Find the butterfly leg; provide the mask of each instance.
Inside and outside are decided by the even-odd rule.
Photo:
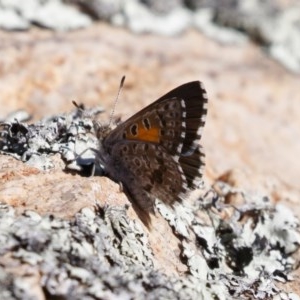
[[[119,191],[120,193],[124,192],[123,182],[122,184],[121,180],[119,183],[118,181],[119,187]]]

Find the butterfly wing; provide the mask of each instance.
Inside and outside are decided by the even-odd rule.
[[[207,97],[204,89],[199,81],[195,81],[183,85],[174,89],[131,117],[112,131],[103,141],[103,148],[114,160],[119,166],[118,170],[126,171],[131,179],[127,179],[125,174],[120,175],[112,170],[108,171],[111,177],[125,184],[129,194],[138,201],[142,193],[149,203],[140,205],[145,209],[148,204],[153,207],[153,196],[157,197],[164,202],[171,204],[183,197],[187,190],[194,188],[201,178],[203,163],[203,156],[199,144],[202,129],[205,121]],[[148,150],[140,151],[141,146],[147,146]]]
[[[176,201],[180,201],[182,196],[187,190],[186,181],[182,170],[179,164],[174,160],[172,156],[167,153],[163,147],[158,144],[135,141],[123,141],[116,143],[112,150],[111,157],[114,163],[114,167],[109,171],[110,175],[117,180],[122,182],[125,192],[129,195],[133,202],[139,206],[142,210],[152,212],[155,198],[159,198],[165,203],[169,205]]]

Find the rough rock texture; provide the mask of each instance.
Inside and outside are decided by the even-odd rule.
[[[3,299],[41,299],[55,295],[71,299],[86,299],[116,297],[139,297],[157,298],[208,299],[215,293],[221,299],[251,297],[256,296],[260,299],[292,297],[299,295],[299,269],[292,272],[299,258],[299,236],[298,227],[300,188],[298,178],[300,167],[297,157],[300,149],[298,76],[290,74],[268,58],[250,42],[234,46],[220,44],[192,31],[180,37],[135,36],[122,29],[114,29],[102,24],[78,32],[56,33],[35,29],[28,32],[0,33],[0,96],[2,128],[2,151],[11,153],[15,157],[0,155],[0,191],[1,209],[0,243],[1,263],[0,282]],[[130,203],[119,189],[118,185],[103,177],[82,177],[78,171],[64,171],[68,155],[72,158],[73,152],[59,147],[66,144],[78,154],[83,143],[94,143],[88,121],[79,118],[70,100],[82,103],[88,108],[102,106],[108,110],[98,117],[107,120],[116,95],[119,81],[124,73],[127,77],[116,111],[116,117],[126,118],[170,89],[187,81],[199,79],[205,84],[209,97],[209,113],[203,137],[203,144],[206,154],[205,188],[173,212],[157,202],[157,213],[152,218],[152,226],[149,231],[138,218]],[[13,120],[12,113],[16,110],[21,122],[32,115],[32,126],[20,124]],[[77,165],[89,169],[90,155]],[[291,275],[296,279],[287,284],[279,285],[277,280],[288,281]],[[211,184],[218,194],[210,192]]]
[[[267,200],[257,196],[247,199],[251,195],[243,196],[243,191],[238,191],[219,181],[218,186],[221,197],[215,195],[212,203],[211,195],[200,197],[191,205],[177,206],[175,212],[159,203],[157,207],[163,218],[157,218],[152,232],[148,232],[137,219],[128,218],[126,206],[115,205],[110,201],[105,205],[99,201],[95,209],[85,208],[68,221],[48,214],[43,217],[33,211],[26,211],[19,216],[11,206],[0,205],[0,242],[1,282],[2,288],[0,293],[1,299],[41,299],[61,296],[65,299],[79,299],[136,298],[147,297],[147,299],[209,299],[213,298],[224,299],[232,298],[245,299],[252,297],[259,299],[272,299],[276,296],[280,299],[287,297],[298,297],[293,293],[285,293],[274,285],[276,280],[284,282],[292,279],[289,274],[294,268],[296,262],[290,255],[299,248],[300,236],[297,231],[298,221],[288,209],[282,206],[271,207]],[[246,202],[237,208],[223,202],[228,195],[240,193]],[[176,236],[157,225],[164,219],[168,221]],[[177,238],[178,246],[173,242]],[[64,196],[59,201],[66,201]]]

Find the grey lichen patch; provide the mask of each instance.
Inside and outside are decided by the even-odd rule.
[[[175,204],[173,210],[172,208],[167,206],[163,203],[159,201],[160,202],[156,202],[156,207],[162,216],[169,222],[170,226],[174,229],[176,234],[184,238],[188,239],[190,234],[189,231],[189,227],[193,218],[192,210],[188,208],[188,206],[183,207],[185,206]]]
[[[159,211],[168,221],[176,233],[181,233],[183,228],[189,228],[189,236],[187,240],[185,234],[179,234],[182,239],[182,255],[185,259],[191,275],[210,286],[217,292],[226,290],[235,299],[248,299],[247,297],[258,299],[273,299],[276,295],[280,297],[280,291],[276,286],[276,281],[286,282],[291,279],[290,272],[298,265],[291,255],[299,250],[300,240],[299,221],[290,210],[282,205],[273,206],[266,197],[258,195],[251,195],[219,181],[218,188],[221,192],[212,196],[210,192],[200,198],[192,204],[192,219],[186,218],[187,215],[191,217],[191,206],[182,206],[181,210],[176,210],[177,216],[162,204],[158,202],[157,207]],[[239,193],[244,200],[238,208],[224,202],[225,198],[229,193],[234,194]],[[207,205],[210,201],[211,205]]]
[[[52,153],[60,153],[64,161],[74,163],[74,169],[82,170],[81,166],[91,165],[94,160],[94,152],[88,151],[81,155],[80,154],[87,149],[92,148],[97,148],[98,143],[93,131],[93,117],[104,110],[100,108],[88,111],[83,111],[79,109],[70,114],[57,116],[45,119],[33,124],[20,123],[18,120],[10,121],[5,121],[0,124],[0,153],[7,154],[25,162],[29,165],[42,170],[50,169],[54,166],[49,155]]]
[[[106,207],[104,210],[105,214],[105,219],[108,226],[111,226],[111,232],[114,232],[114,236],[111,238],[115,240],[115,243],[120,249],[122,255],[128,260],[128,264],[134,264],[139,263],[146,267],[153,268],[153,255],[146,234],[143,229],[141,225],[138,221],[131,220],[127,217],[125,208]]]
[[[23,294],[41,299],[37,294],[33,295],[34,290],[38,291],[43,290],[46,298],[58,296],[70,299],[91,299],[96,298],[107,299],[113,297],[138,299],[142,297],[149,299],[174,299],[178,297],[182,299],[201,299],[204,292],[192,276],[182,277],[173,276],[170,278],[153,267],[153,258],[146,234],[139,223],[128,219],[125,209],[107,207],[103,209],[98,207],[95,211],[87,208],[77,214],[74,221],[66,221],[50,216],[42,217],[32,212],[27,212],[20,216],[14,216],[12,208],[6,205],[0,205],[1,224],[0,229],[0,239],[7,242],[0,245],[0,259],[1,265],[9,265],[15,267],[1,269],[0,283],[2,288],[0,292],[1,299],[9,295],[18,299],[22,288]],[[33,270],[30,275],[34,278],[31,285],[26,283],[27,272],[20,273],[21,268],[28,270],[29,266]]]
[[[128,219],[126,207],[96,206],[95,210],[86,208],[76,214],[74,219],[69,221],[50,216],[41,216],[35,212],[27,211],[19,217],[9,205],[0,205],[0,264],[5,267],[0,270],[0,299],[20,298],[21,293],[28,298],[41,294],[47,297],[63,296],[72,299],[109,298],[114,297],[158,299],[250,299],[273,299],[276,295],[281,299],[289,299],[293,296],[282,293],[276,286],[276,280],[289,281],[289,272],[296,266],[291,254],[298,250],[300,239],[298,228],[298,221],[289,210],[281,206],[273,207],[266,201],[258,196],[245,196],[245,203],[236,209],[223,202],[224,195],[215,195],[213,202],[209,193],[192,204],[175,208],[176,212],[164,210],[163,205],[157,205],[160,211],[164,211],[166,219],[170,218],[170,223],[178,237],[178,241],[182,250],[181,256],[189,271],[188,274],[168,276],[155,267],[155,257],[152,252],[148,239],[149,232],[146,232],[139,221]],[[167,243],[159,247],[168,247]],[[30,280],[27,276],[30,269]]]

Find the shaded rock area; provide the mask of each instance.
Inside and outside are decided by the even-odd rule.
[[[0,206],[0,299],[98,299],[123,298],[171,299],[299,299],[299,201],[300,195],[299,176],[300,164],[297,158],[300,152],[299,96],[299,76],[290,73],[273,61],[250,41],[243,37],[243,43],[225,44],[208,38],[195,30],[189,30],[182,36],[135,35],[121,28],[114,28],[102,23],[72,32],[54,32],[35,28],[22,32],[0,32],[0,101],[1,107]],[[79,157],[75,155],[88,147],[97,147],[92,125],[93,117],[103,122],[108,120],[117,92],[119,81],[124,73],[127,77],[115,113],[115,119],[125,119],[176,86],[192,80],[200,80],[204,83],[209,99],[208,115],[202,141],[206,156],[206,164],[203,189],[195,191],[185,203],[176,205],[173,211],[158,201],[150,229],[145,226],[117,184],[105,177],[98,176],[90,177],[94,153],[89,151]],[[73,107],[72,100],[84,105],[86,114]],[[174,0],[174,9],[183,3]],[[153,8],[157,13],[162,14],[161,7]]]

